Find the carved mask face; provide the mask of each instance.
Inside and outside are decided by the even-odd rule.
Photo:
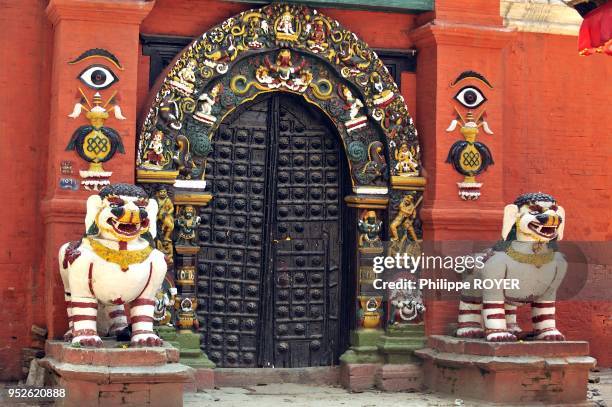
[[[159,189],[157,193],[158,198],[162,200],[168,197],[166,189]]]
[[[193,207],[191,206],[186,206],[183,213],[184,213],[184,217],[187,219],[190,219],[194,217],[194,213],[195,211]]]
[[[155,237],[155,218],[157,214],[157,203],[154,199],[149,200],[141,189],[132,185],[122,184],[115,184],[102,189],[99,195],[91,195],[87,202],[86,228],[91,235],[91,227],[94,223],[99,236],[105,239],[117,241],[133,241],[149,231]]]
[[[504,211],[504,225],[502,235],[505,240],[510,232],[515,226],[516,230],[516,240],[528,242],[548,242],[554,240],[561,240],[563,236],[563,231],[565,224],[565,210],[555,202],[549,195],[544,198],[520,202],[520,207],[516,204],[507,205]]]

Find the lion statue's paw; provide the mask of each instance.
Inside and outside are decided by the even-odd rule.
[[[131,341],[131,346],[144,347],[158,347],[163,345],[163,340],[156,335],[152,333],[138,333],[133,335]]]
[[[481,328],[473,327],[470,327],[466,328],[458,328],[456,334],[457,337],[468,338],[482,338],[484,335],[484,330]]]
[[[74,336],[72,340],[72,345],[87,347],[100,347],[104,344],[101,339],[96,332],[88,332],[77,331],[73,332]]]
[[[541,333],[540,334],[535,336],[534,340],[553,341],[563,341],[565,340],[565,336],[556,329],[552,329]]]
[[[486,340],[489,342],[513,342],[517,341],[517,337],[511,333],[506,331],[501,331],[503,332],[494,332],[490,333],[486,336]]]

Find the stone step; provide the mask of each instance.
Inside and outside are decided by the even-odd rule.
[[[339,370],[337,366],[328,366],[326,367],[284,368],[218,368],[214,369],[214,381],[216,387],[238,387],[251,386],[280,383],[306,383],[316,385],[334,385],[339,383]]]

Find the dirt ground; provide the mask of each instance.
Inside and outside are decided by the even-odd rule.
[[[369,391],[361,393],[350,393],[339,387],[312,386],[297,384],[271,384],[267,385],[240,388],[225,388],[196,393],[186,393],[184,397],[184,407],[282,407],[286,406],[297,407],[396,407],[413,406],[436,407],[472,406],[476,407],[493,406],[492,404],[475,402],[470,400],[462,400],[441,395],[422,393],[384,393],[376,391]],[[592,373],[587,396],[589,401],[581,406],[612,407],[612,369],[607,369],[600,372]],[[12,402],[6,396],[6,387],[16,385],[16,383],[0,383],[0,406],[51,406],[52,403],[39,403],[22,400],[18,403]],[[531,404],[536,407],[544,404]]]
[[[350,393],[341,388],[302,385],[296,384],[271,384],[242,388],[225,388],[196,393],[189,393],[184,396],[184,407],[282,407],[286,406],[297,407],[357,407],[422,406],[426,407],[471,406],[477,407],[494,406],[490,404],[458,399],[441,395],[422,393],[384,393],[376,391],[371,391],[360,393]],[[612,407],[612,368],[604,371],[591,373],[591,380],[598,383],[590,383],[588,394],[589,401],[586,405],[601,407],[606,406]],[[544,404],[532,404],[540,406]]]

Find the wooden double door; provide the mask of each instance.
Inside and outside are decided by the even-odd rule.
[[[290,94],[274,93],[238,109],[221,124],[213,140],[214,149],[207,163],[207,187],[214,197],[209,207],[202,209],[199,229],[200,251],[198,262],[198,315],[201,321],[202,348],[218,367],[296,367],[332,365],[347,347],[348,323],[345,272],[348,256],[342,249],[348,217],[343,209],[343,198],[348,190],[346,160],[336,131],[324,115],[301,98]]]

